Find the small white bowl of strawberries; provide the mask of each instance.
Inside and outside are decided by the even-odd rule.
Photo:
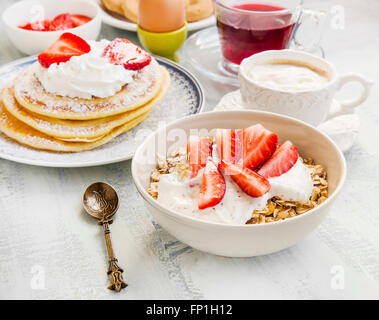
[[[331,208],[345,181],[346,167],[344,156],[333,141],[315,128],[301,121],[281,115],[259,111],[220,111],[196,115],[176,121],[150,135],[138,148],[132,162],[132,173],[135,185],[156,221],[177,239],[197,249],[213,254],[232,257],[246,257],[272,253],[296,244],[319,225]]]
[[[87,40],[94,40],[98,37],[101,26],[101,17],[100,10],[94,2],[87,0],[66,0],[62,1],[50,0],[27,0],[17,2],[6,9],[2,14],[2,21],[6,32],[10,40],[17,49],[26,54],[31,55],[36,54],[43,51],[58,39],[64,32],[69,32],[79,36]]]

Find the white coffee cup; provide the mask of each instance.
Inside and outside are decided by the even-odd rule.
[[[315,126],[326,120],[339,115],[352,113],[356,107],[367,99],[371,87],[373,83],[357,73],[350,73],[343,75],[338,75],[333,65],[324,59],[305,52],[292,50],[272,50],[256,54],[243,60],[240,66],[239,73],[240,89],[244,105],[246,109],[250,109],[261,110],[278,113],[294,117]],[[296,65],[300,64],[306,66],[310,66],[316,70],[320,70],[327,76],[328,80],[325,84],[311,89],[295,90],[286,90],[266,86],[249,76],[249,71],[258,64],[271,63],[277,61],[292,61]],[[347,82],[357,82],[361,83],[363,90],[358,97],[350,101],[341,101],[339,109],[331,111],[332,102],[337,91],[341,89]]]

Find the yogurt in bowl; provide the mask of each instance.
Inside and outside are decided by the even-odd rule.
[[[327,198],[327,189],[326,172],[323,186],[318,180],[313,181],[311,171],[315,166],[310,165],[309,169],[302,159],[298,157],[297,150],[291,142],[287,141],[276,149],[271,159],[279,165],[281,170],[288,158],[289,165],[281,171],[272,176],[264,173],[265,165],[255,175],[249,168],[235,167],[238,172],[250,174],[252,177],[238,177],[227,172],[221,167],[223,163],[220,158],[219,144],[215,142],[208,158],[204,163],[204,167],[197,172],[195,176],[191,178],[194,174],[191,170],[191,153],[195,152],[190,144],[187,152],[183,147],[176,151],[164,162],[166,170],[161,161],[152,173],[150,187],[148,191],[161,205],[174,211],[202,220],[226,224],[241,225],[248,223],[268,223],[291,217],[304,213],[306,208],[310,209],[319,204]],[[213,195],[222,188],[223,194],[220,193],[219,201],[213,200],[207,205],[200,199],[201,193],[204,188]],[[207,171],[209,165],[216,169],[220,179],[207,181]],[[246,188],[260,188],[261,180],[265,181],[263,193],[251,192]],[[217,131],[229,132],[229,130],[219,129]],[[266,177],[258,175],[261,171]],[[289,144],[295,148],[286,148]],[[191,141],[197,136],[190,136]]]
[[[137,150],[132,163],[132,173],[135,184],[156,221],[171,234],[180,240],[197,249],[219,255],[235,257],[245,257],[271,253],[293,245],[302,239],[318,226],[329,211],[345,180],[346,168],[344,157],[335,144],[326,136],[316,129],[298,120],[284,116],[260,111],[221,111],[197,115],[179,120],[161,129],[149,136]],[[226,223],[218,220],[200,219],[179,208],[170,208],[168,202],[176,196],[177,189],[165,201],[158,201],[151,196],[148,191],[151,183],[151,172],[157,167],[158,163],[179,146],[172,134],[173,130],[183,131],[188,134],[195,129],[210,131],[219,128],[231,128],[236,129],[247,128],[258,123],[278,135],[280,144],[289,139],[297,148],[299,154],[305,158],[311,158],[324,167],[328,174],[328,198],[316,207],[300,215],[295,216],[289,219],[275,221],[268,223],[247,224],[243,223]],[[238,206],[244,207],[244,203],[235,198],[231,203],[232,207],[225,209],[230,216],[238,212],[235,222],[241,222],[251,214],[251,206],[246,211]],[[292,175],[299,168],[303,167],[296,162],[287,173]],[[226,189],[233,182],[226,181]],[[231,193],[235,193],[238,188],[230,189]],[[297,190],[304,189],[298,186]]]

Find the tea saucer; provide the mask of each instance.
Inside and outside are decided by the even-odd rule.
[[[237,74],[233,74],[226,71],[221,65],[222,56],[217,27],[210,27],[195,33],[188,38],[178,53],[180,63],[196,75],[199,80],[207,89],[207,99],[218,101],[220,96],[219,91],[228,92],[239,88],[240,87]]]
[[[360,124],[359,117],[357,114],[352,113],[335,117],[320,124],[317,128],[326,134],[337,144],[341,151],[345,152],[349,150],[353,144],[358,133]],[[219,102],[213,110],[213,111],[246,109],[245,108],[241,95],[240,90],[237,90],[224,95]],[[340,103],[334,98],[331,108],[331,111],[336,110],[340,108]]]

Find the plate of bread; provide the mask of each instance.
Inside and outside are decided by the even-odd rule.
[[[137,31],[138,11],[138,0],[92,0],[96,1],[101,9],[102,17],[103,22],[111,26],[121,29],[131,31]],[[185,0],[186,6],[186,17],[188,25],[188,31],[193,31],[202,29],[211,26],[215,24],[214,9],[212,0]]]

